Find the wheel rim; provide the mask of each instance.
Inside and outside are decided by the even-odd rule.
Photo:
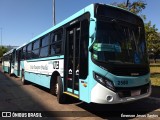
[[[58,83],[56,83],[55,88],[55,94],[58,95]]]

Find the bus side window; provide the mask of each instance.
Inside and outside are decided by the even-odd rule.
[[[86,78],[88,74],[88,51],[89,37],[89,23],[87,19],[85,20],[83,20],[81,24],[82,25],[81,28],[81,33],[80,48],[80,65],[78,66],[80,70],[79,69],[80,74],[79,72],[79,78],[82,79],[86,79]]]
[[[50,55],[52,55],[61,54],[62,52],[62,43],[63,29],[61,29],[55,32],[56,33],[51,33],[51,42],[50,49],[49,52],[50,50]]]
[[[24,46],[23,49],[22,55],[22,59],[25,60],[26,58],[26,46]]]
[[[19,54],[19,50],[17,51],[16,52],[16,61],[18,61]]]
[[[33,60],[35,58],[39,58],[39,53],[40,43],[40,39],[36,40],[33,44],[32,56]]]
[[[49,34],[45,36],[41,39],[41,44],[40,53],[40,57],[47,57],[49,54],[48,50],[49,48]]]
[[[32,57],[32,43],[31,43],[27,45],[27,52],[26,57],[27,59],[31,59]]]

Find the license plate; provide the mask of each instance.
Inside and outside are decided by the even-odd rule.
[[[136,96],[140,95],[141,91],[142,90],[134,90],[132,91],[131,92],[131,96]]]

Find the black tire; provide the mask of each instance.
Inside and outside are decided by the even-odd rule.
[[[66,102],[66,96],[63,92],[63,86],[62,81],[60,76],[57,76],[58,89],[57,94],[57,101],[61,104],[67,103]]]
[[[24,86],[26,83],[24,72],[25,71],[22,71],[21,76],[21,81]]]
[[[8,72],[6,73],[10,74],[10,68],[8,68]]]
[[[51,85],[50,92],[51,94],[57,96],[57,83],[58,85],[57,81],[54,85],[51,81]]]

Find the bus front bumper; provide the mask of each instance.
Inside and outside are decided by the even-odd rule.
[[[98,83],[97,83],[95,87],[92,89],[91,94],[91,102],[95,103],[106,104],[113,104],[122,103],[134,101],[140,99],[145,98],[149,96],[150,96],[151,92],[151,85],[149,84],[148,90],[149,91],[144,94],[139,95],[135,96],[123,97],[119,97],[118,93],[115,92],[110,90]]]

